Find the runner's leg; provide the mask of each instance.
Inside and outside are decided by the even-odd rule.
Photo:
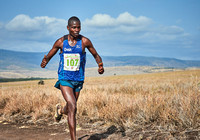
[[[67,101],[66,104],[63,109],[62,107],[60,113],[63,114],[68,115],[67,105]],[[75,92],[76,103],[78,100],[78,96],[79,98],[80,90],[79,92]]]
[[[78,96],[79,98],[80,90],[79,92],[75,92],[76,103],[78,100]]]
[[[64,98],[67,103],[65,107],[67,109],[65,109],[66,111],[64,112],[67,112],[68,118],[68,123],[70,131],[71,139],[74,140],[76,139],[76,118],[75,118],[77,107],[76,98],[75,93],[74,93],[72,88],[70,87],[64,86],[60,86],[62,93],[62,94]]]

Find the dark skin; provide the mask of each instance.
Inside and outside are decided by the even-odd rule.
[[[103,74],[104,71],[103,64],[98,64],[103,61],[96,51],[91,41],[87,38],[83,36],[82,39],[82,51],[85,52],[85,48],[87,48],[93,56],[95,59],[99,67],[98,72],[100,73],[98,74]],[[41,66],[42,68],[46,68],[45,67],[50,60],[57,52],[60,48],[60,53],[62,53],[63,43],[64,37],[61,37],[55,42],[52,48],[49,52],[47,56],[45,55],[42,61]],[[75,22],[71,24],[73,25],[68,25],[67,28],[69,32],[68,40],[69,40],[73,43],[70,43],[68,44],[72,46],[76,44],[76,41],[79,36],[79,33],[81,29],[80,23],[76,22]]]
[[[60,113],[68,115],[68,123],[70,131],[71,139],[74,140],[76,139],[76,116],[77,106],[77,102],[80,92],[74,92],[72,88],[67,86],[60,86],[63,97],[65,100],[66,101],[66,105],[62,108],[60,109]],[[99,74],[103,74],[104,72],[104,70],[102,60],[101,58],[95,49],[91,41],[87,38],[83,36],[82,37],[82,51],[84,54],[85,50],[86,47],[93,56],[97,63],[99,68],[98,69]],[[72,21],[67,27],[67,28],[69,32],[68,39],[70,47],[71,46],[73,46],[78,42],[76,41],[80,36],[81,25],[79,21]],[[55,42],[52,48],[49,52],[48,55],[45,55],[41,63],[41,67],[44,68],[50,60],[57,52],[59,49],[61,54],[62,53],[63,47],[63,43],[64,37],[61,37]]]

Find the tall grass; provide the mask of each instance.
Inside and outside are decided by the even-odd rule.
[[[24,82],[17,82],[5,83],[1,85],[1,89],[0,96],[1,96],[0,101],[0,110],[1,118],[6,120],[9,121],[19,122],[24,122],[30,119],[31,119],[31,122],[34,122],[40,119],[46,120],[47,119],[51,119],[53,115],[54,111],[54,105],[59,102],[61,101],[58,94],[55,89],[51,88],[50,85],[53,86],[52,84],[49,84],[42,86],[37,85],[37,81],[33,81],[27,82],[28,81]]]
[[[185,71],[183,72],[162,73],[156,74],[147,74],[135,76],[109,77],[99,80],[97,85],[92,85],[92,86],[88,83],[83,91],[81,99],[79,103],[79,113],[85,114],[91,117],[95,117],[110,121],[120,125],[126,128],[141,126],[152,123],[161,126],[175,130],[176,129],[183,129],[192,127],[195,128],[200,126],[200,71]],[[84,103],[88,105],[83,106]]]
[[[200,125],[200,70],[192,70],[188,71],[170,72],[163,73],[149,74],[122,76],[117,76],[93,78],[86,78],[83,90],[81,92],[78,102],[78,113],[79,123],[82,119],[95,120],[103,120],[106,122],[110,122],[120,126],[126,129],[129,128],[141,127],[150,124],[173,130],[191,128],[198,128]],[[1,84],[0,101],[0,114],[2,119],[18,122],[21,117],[20,123],[27,120],[34,122],[38,120],[52,120],[54,112],[54,107],[58,102],[65,103],[59,91],[53,87],[55,80],[46,80],[44,86],[38,86],[36,82],[28,83],[30,82],[18,82],[14,85],[9,85],[9,83],[5,83]]]

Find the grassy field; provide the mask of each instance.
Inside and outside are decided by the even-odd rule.
[[[183,130],[190,128],[195,129],[199,129],[200,125],[200,70],[189,70],[185,71],[167,72],[160,73],[133,75],[119,76],[97,77],[99,78],[92,77],[86,78],[83,89],[78,101],[78,111],[77,116],[79,124],[83,120],[87,122],[94,122],[102,120],[106,123],[111,123],[124,129],[130,129],[141,128],[150,124],[163,129],[172,131]],[[45,80],[45,85],[37,85],[38,81],[26,81],[16,82],[0,83],[0,119],[12,122],[22,123],[26,122],[35,123],[41,121],[46,121],[44,122],[52,121],[54,114],[55,105],[58,103],[64,104],[64,101],[59,90],[53,87],[56,80]]]

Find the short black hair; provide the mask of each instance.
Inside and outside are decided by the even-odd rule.
[[[68,26],[72,24],[72,22],[76,21],[77,22],[81,23],[78,17],[74,16],[73,16],[69,18],[68,22]]]

